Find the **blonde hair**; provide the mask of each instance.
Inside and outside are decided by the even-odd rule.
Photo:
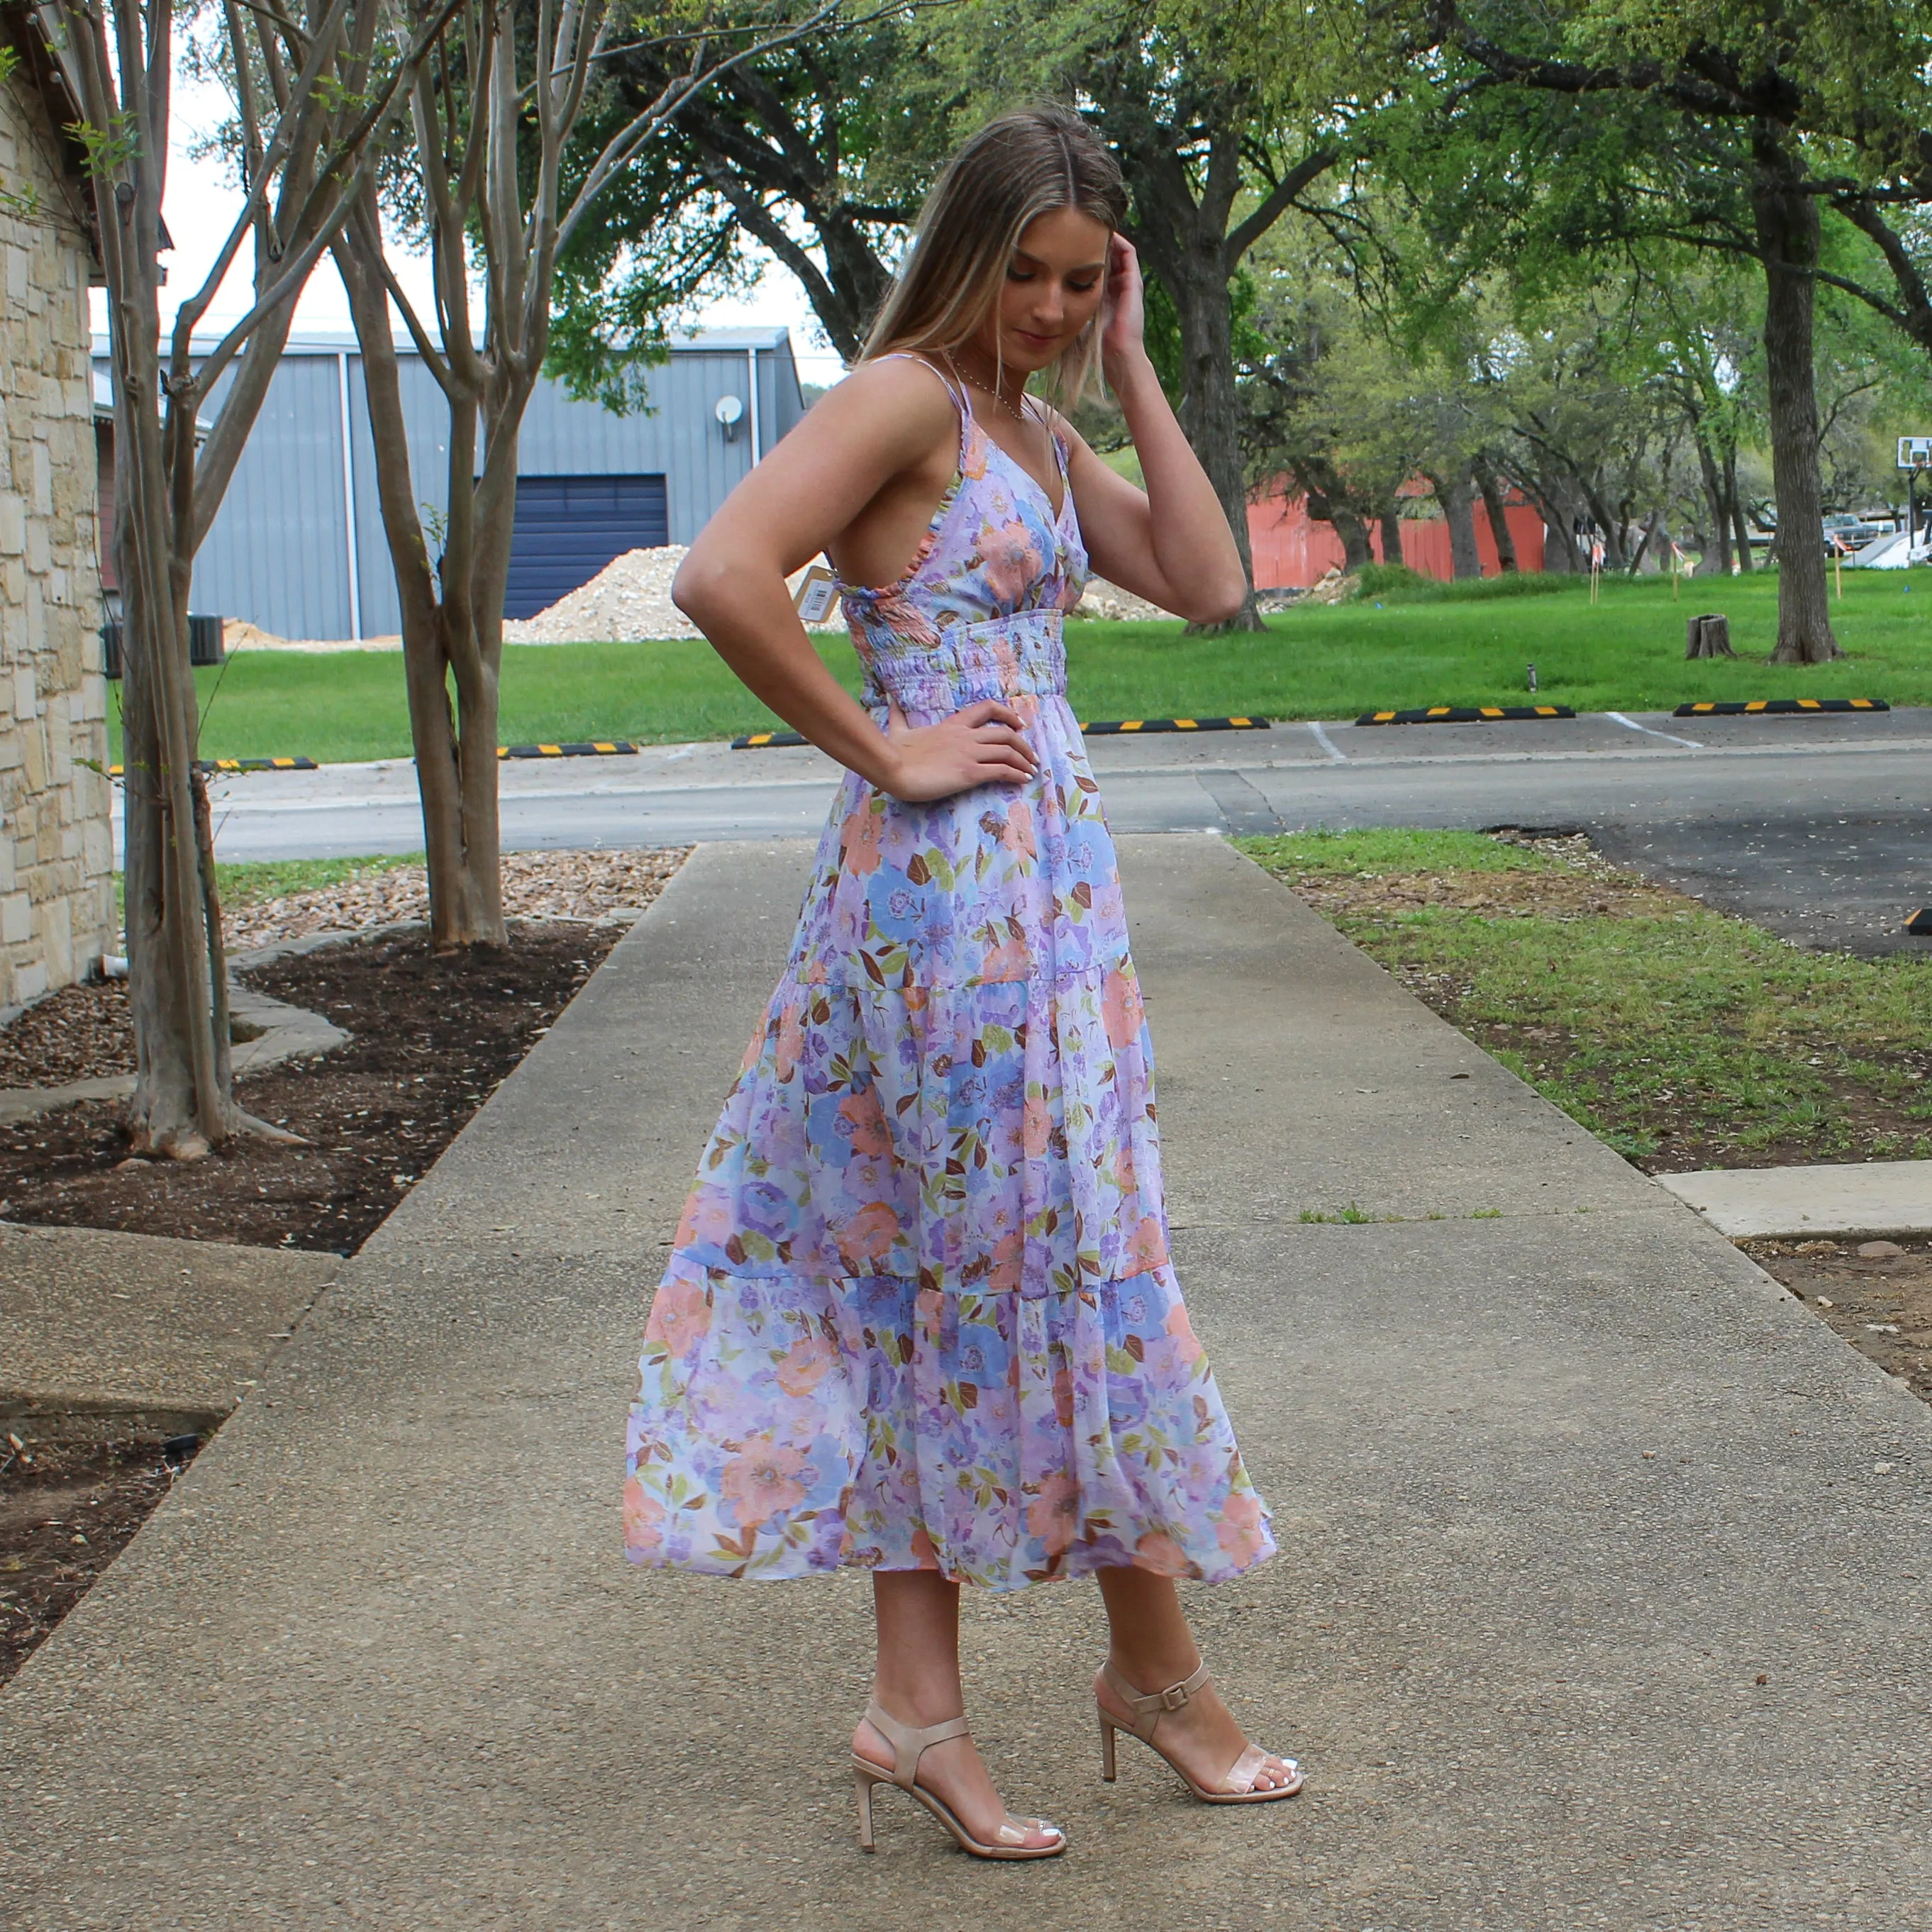
[[[1025,228],[1042,214],[1071,207],[1112,231],[1124,222],[1128,196],[1118,164],[1094,133],[1072,112],[1054,103],[1001,115],[970,137],[948,163],[922,208],[906,257],[885,298],[862,349],[862,363],[892,352],[926,352],[948,358],[974,336],[997,307],[1002,284]],[[1075,405],[1100,368],[1100,314],[1099,311],[1053,364],[1049,382],[1063,408]]]

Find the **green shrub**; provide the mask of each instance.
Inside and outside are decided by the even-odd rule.
[[[1402,565],[1371,562],[1357,572],[1361,596],[1388,602],[1430,601],[1443,587],[1436,581]]]
[[[1583,584],[1584,580],[1576,576],[1514,572],[1484,579],[1444,583],[1400,565],[1370,564],[1359,573],[1360,596],[1387,604],[1472,602],[1564,593]]]

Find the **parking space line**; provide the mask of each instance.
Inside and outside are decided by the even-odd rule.
[[[1347,755],[1341,752],[1330,739],[1323,724],[1315,721],[1306,721],[1307,728],[1332,762],[1346,764],[1351,762]]]
[[[1657,737],[1688,748],[1698,749],[1706,748],[1702,743],[1656,730],[1642,724],[1619,712],[1612,710],[1604,714],[1618,724],[1636,732]]]

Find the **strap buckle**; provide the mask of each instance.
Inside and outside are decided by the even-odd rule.
[[[1184,1682],[1169,1687],[1158,1694],[1163,1711],[1172,1712],[1184,1707],[1191,1701],[1192,1693],[1187,1684]]]

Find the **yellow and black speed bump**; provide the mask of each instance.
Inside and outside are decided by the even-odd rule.
[[[1905,932],[1912,936],[1932,938],[1932,908],[1921,908],[1911,914],[1905,922]]]
[[[1182,718],[1090,722],[1082,723],[1078,728],[1085,736],[1162,734],[1180,732],[1259,730],[1269,728],[1269,720],[1264,717],[1238,716],[1197,719]],[[796,747],[808,742],[795,731],[777,730],[754,733],[731,740],[732,749]]]
[[[1423,709],[1371,711],[1363,714],[1355,721],[1358,726],[1445,723],[1469,723],[1528,720],[1573,718],[1577,715],[1570,706],[1559,705],[1467,706],[1439,706]]]
[[[634,754],[639,748],[628,741],[615,740],[518,745],[498,747],[499,759],[528,759]]]
[[[1269,719],[1258,716],[1232,716],[1198,719],[1183,718],[1092,722],[1082,723],[1079,728],[1085,736],[1166,734],[1180,732],[1262,730],[1269,728]]]
[[[315,761],[305,757],[252,759],[225,759],[195,760],[194,770],[204,775],[243,773],[263,771],[312,771],[319,768]],[[118,778],[124,776],[124,766],[116,763],[108,767],[110,777]]]
[[[1679,718],[1756,715],[1796,715],[1887,712],[1891,708],[1886,700],[1871,699],[1823,698],[1781,698],[1749,701],[1707,701],[1681,704],[1672,714]]]

